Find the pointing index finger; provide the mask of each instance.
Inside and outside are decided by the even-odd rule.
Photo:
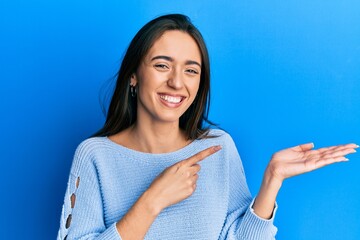
[[[188,165],[191,166],[211,155],[218,151],[222,148],[220,145],[216,145],[218,146],[213,146],[201,151],[189,158],[183,161]]]

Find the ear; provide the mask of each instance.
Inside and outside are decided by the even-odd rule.
[[[138,81],[137,80],[136,73],[134,73],[131,75],[130,84],[131,86],[135,87],[137,85]]]

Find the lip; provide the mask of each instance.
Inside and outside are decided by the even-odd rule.
[[[179,94],[168,93],[164,92],[160,92],[160,93],[157,94],[160,95],[166,95],[174,97],[179,97],[186,98],[186,96]]]
[[[176,108],[180,106],[181,106],[184,101],[185,98],[187,98],[183,95],[179,94],[163,93],[158,93],[158,96],[161,103],[165,106],[169,108]],[[178,103],[171,103],[167,101],[160,97],[165,95],[173,97],[180,97],[182,98],[180,102]]]

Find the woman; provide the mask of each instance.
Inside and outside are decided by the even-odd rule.
[[[312,150],[313,144],[309,143],[283,150],[274,154],[266,170],[260,190],[256,198],[252,198],[247,186],[242,164],[234,143],[230,136],[223,131],[205,128],[203,124],[210,123],[207,118],[210,82],[210,71],[208,54],[202,36],[185,15],[173,14],[156,18],[144,26],[133,39],[124,58],[118,75],[116,87],[110,105],[105,125],[95,136],[82,142],[77,149],[71,170],[62,213],[58,239],[238,239],[274,239],[277,231],[273,223],[277,206],[275,200],[283,180],[289,177],[313,170],[335,162],[347,161],[344,155],[355,152],[356,144],[349,144]]]

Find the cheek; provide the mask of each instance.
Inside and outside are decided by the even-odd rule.
[[[159,77],[155,74],[150,71],[148,72],[146,72],[146,77],[141,76],[138,80],[139,88],[140,95],[144,96],[149,95],[151,95],[156,89],[159,85],[160,84]]]
[[[197,81],[194,82],[194,81],[189,84],[188,87],[190,95],[190,96],[193,100],[196,96],[199,89],[200,81],[201,80],[197,80]]]

